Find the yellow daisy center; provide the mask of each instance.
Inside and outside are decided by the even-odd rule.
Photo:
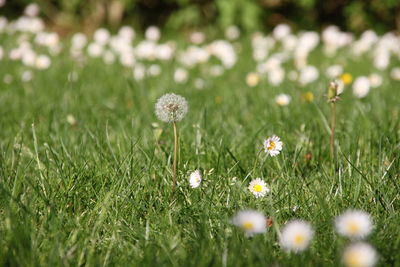
[[[262,190],[262,186],[260,184],[256,184],[255,186],[254,184],[253,190],[256,192],[261,192]]]
[[[294,239],[294,243],[297,245],[301,245],[303,244],[305,239],[303,235],[299,234],[295,235]]]
[[[360,228],[358,224],[354,222],[350,222],[348,225],[348,229],[350,233],[354,234],[358,232]]]
[[[362,262],[358,253],[348,253],[350,254],[346,255],[345,260],[346,265],[350,267],[358,267],[362,266]]]
[[[271,150],[275,148],[276,146],[275,142],[274,141],[270,141],[269,144],[270,145],[266,148],[269,150]]]
[[[250,222],[247,221],[243,223],[243,228],[246,230],[252,230],[253,228],[253,224],[254,223]]]

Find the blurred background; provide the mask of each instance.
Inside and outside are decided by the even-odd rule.
[[[34,1],[18,0],[0,0],[0,15],[12,18],[20,16],[27,5],[34,2],[40,5],[41,14],[50,28],[61,34],[68,34],[75,31],[92,32],[100,26],[115,29],[125,24],[131,25],[138,29],[144,29],[152,24],[170,31],[215,30],[224,29],[230,25],[237,25],[244,31],[264,30],[268,31],[280,23],[288,23],[293,29],[318,30],[328,25],[335,24],[343,30],[359,33],[367,29],[372,29],[379,33],[400,29],[400,0],[60,0],[38,0]]]

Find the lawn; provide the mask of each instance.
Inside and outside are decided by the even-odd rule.
[[[248,73],[256,71],[256,63],[252,57],[251,35],[244,35],[232,43],[238,60],[232,68],[224,68],[222,75],[210,75],[209,70],[221,63],[216,57],[188,69],[188,81],[180,82],[174,80],[175,69],[183,66],[179,60],[142,60],[145,68],[156,63],[160,68],[160,74],[135,80],[131,67],[125,67],[118,63],[107,64],[100,58],[87,57],[83,60],[73,60],[68,51],[69,39],[59,41],[65,46],[59,54],[51,56],[51,66],[43,70],[32,68],[5,57],[0,62],[0,246],[0,265],[7,266],[335,266],[341,263],[341,253],[350,240],[336,234],[334,218],[348,209],[361,209],[372,215],[374,228],[367,240],[379,253],[378,266],[400,266],[399,210],[400,206],[399,161],[400,137],[400,81],[391,78],[389,70],[399,64],[399,59],[393,56],[386,70],[375,70],[370,56],[355,57],[348,48],[340,49],[334,57],[325,56],[321,44],[310,52],[307,63],[317,67],[320,73],[318,79],[304,85],[287,78],[274,87],[266,78],[267,74],[259,74],[260,81],[253,87],[245,83]],[[378,72],[384,82],[361,99],[353,96],[351,85],[347,85],[337,104],[337,120],[334,156],[329,151],[330,106],[327,102],[328,85],[331,80],[324,74],[327,66],[339,64],[354,77]],[[173,129],[171,124],[158,121],[154,111],[155,102],[164,94],[172,92],[184,96],[188,102],[189,110],[185,118],[177,124],[179,130],[178,185],[172,192]],[[278,230],[291,219],[300,219],[310,222],[315,232],[309,248],[302,253],[290,253],[280,248]],[[242,209],[256,209],[274,221],[265,233],[249,238],[230,221],[233,216]],[[274,135],[279,136],[283,143],[282,152],[274,158],[262,152],[264,139]],[[265,197],[255,198],[247,188],[251,180],[258,177],[262,178],[271,190]],[[203,180],[199,188],[191,188],[187,178],[196,168],[202,172]],[[291,96],[290,104],[279,106],[274,99],[280,92]],[[6,51],[15,45],[15,38],[8,34],[0,43]],[[171,35],[168,40],[177,39],[177,50],[188,46],[181,36]],[[295,68],[291,59],[282,64],[285,72]],[[24,82],[20,77],[28,68],[33,78]],[[270,53],[283,51],[277,44]],[[312,93],[313,99],[305,99],[305,92]]]

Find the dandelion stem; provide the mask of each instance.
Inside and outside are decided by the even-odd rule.
[[[336,102],[332,102],[331,105],[331,127],[330,144],[330,151],[332,158],[334,154],[334,140],[335,136],[336,118]]]
[[[176,123],[174,120],[173,124],[174,134],[174,148],[173,165],[173,185],[172,189],[174,192],[176,187],[177,181],[176,173],[177,171],[177,162],[178,144],[178,136]]]

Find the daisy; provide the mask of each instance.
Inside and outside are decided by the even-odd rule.
[[[280,138],[274,135],[275,136],[273,136],[269,138],[264,141],[264,148],[266,153],[273,157],[274,156],[278,155],[282,149],[283,144],[280,140]]]
[[[275,101],[278,105],[282,106],[286,106],[290,103],[291,99],[291,96],[287,94],[280,94],[275,97]]]
[[[259,74],[251,72],[253,73],[249,73],[246,77],[246,82],[248,86],[253,87],[257,86],[260,80]]]
[[[367,213],[363,211],[357,210],[348,210],[336,218],[335,223],[336,229],[339,234],[350,238],[361,239],[369,235],[372,230],[372,221],[371,216]]]
[[[239,227],[243,229],[248,237],[252,236],[256,234],[264,233],[266,230],[266,217],[261,213],[257,211],[253,210],[245,210],[239,212],[233,217],[232,222],[234,225]]]
[[[189,179],[190,186],[193,188],[195,188],[199,187],[202,181],[202,177],[200,171],[198,170],[196,170],[190,174]]]
[[[266,194],[270,192],[270,190],[266,185],[266,184],[262,179],[258,178],[257,178],[253,180],[252,180],[249,185],[248,188],[249,189],[251,193],[253,193],[256,198],[262,197],[266,195]]]
[[[358,243],[352,244],[347,247],[344,252],[343,255],[342,259],[345,266],[350,267],[370,267],[374,266],[377,261],[377,254],[374,248],[368,244],[366,243],[360,242]]]
[[[370,89],[370,82],[368,78],[364,76],[361,76],[356,79],[353,84],[353,94],[358,98],[363,98],[369,93]]]
[[[289,251],[292,251],[296,253],[303,251],[309,246],[309,244],[313,237],[314,231],[309,223],[301,220],[292,220],[286,224],[282,230],[280,239],[280,243],[283,248]]]

